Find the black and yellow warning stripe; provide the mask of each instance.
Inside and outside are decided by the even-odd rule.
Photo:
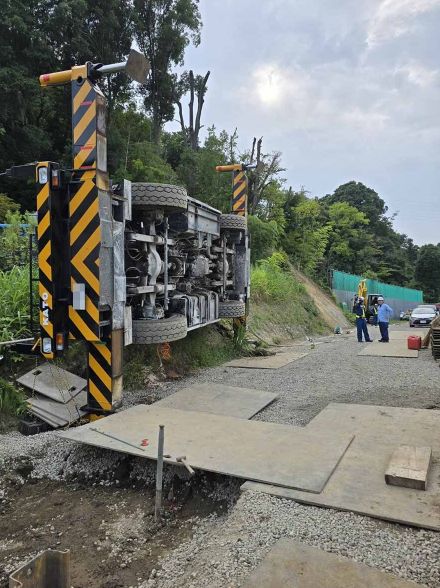
[[[76,310],[71,306],[69,307],[70,329],[71,335],[75,338],[90,341],[96,341],[100,339],[99,317],[99,298],[100,294],[99,261],[101,242],[101,233],[99,213],[98,191],[94,182],[89,180],[75,184],[76,189],[71,196],[69,207],[70,225],[71,286],[73,290],[75,284],[85,284],[85,310]]]
[[[74,167],[73,181],[70,186],[70,200],[69,205],[71,280],[72,291],[76,284],[85,284],[85,310],[77,310],[69,305],[70,337],[90,341],[100,341],[100,326],[99,299],[100,293],[99,270],[99,260],[101,241],[101,234],[99,210],[99,197],[96,181],[96,154],[97,114],[96,91],[92,83],[86,78],[80,83],[76,79],[72,81],[72,124]]]
[[[233,187],[232,208],[232,212],[240,216],[246,216],[247,194],[247,179],[246,175],[244,171],[239,170],[233,172]]]
[[[103,413],[112,410],[112,364],[111,339],[101,343],[88,343],[88,399],[87,406],[89,410]]]
[[[49,162],[41,162],[36,165],[37,199],[37,223],[39,282],[39,317],[41,333],[41,338],[50,338],[51,342],[52,352],[43,354],[46,358],[51,359],[54,357],[54,346],[53,341],[54,337],[53,316],[53,292],[52,269],[51,261],[52,249],[50,207]],[[39,184],[39,172],[40,168],[47,168],[48,181],[43,184]]]
[[[97,127],[96,112],[97,108],[96,99],[96,91],[92,83],[87,78],[80,84],[76,80],[72,82],[72,125],[73,145],[74,171],[84,170],[96,167],[96,133]]]

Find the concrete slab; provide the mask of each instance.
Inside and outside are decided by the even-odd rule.
[[[53,426],[53,422],[57,423],[59,427],[73,423],[86,414],[81,408],[87,403],[87,391],[82,391],[69,401],[65,403],[61,403],[47,398],[41,395],[37,394],[27,400],[30,412],[35,414]]]
[[[305,430],[319,432],[332,431],[356,435],[322,493],[318,495],[295,490],[247,482],[242,486],[243,490],[257,490],[303,503],[349,511],[399,523],[440,531],[440,510],[439,506],[440,486],[440,435],[440,411],[418,409],[346,404],[330,404],[309,423]],[[433,461],[430,470],[426,491],[387,485],[384,479],[384,473],[396,446],[404,444],[432,447]]]
[[[296,351],[287,351],[271,356],[263,356],[247,357],[236,359],[224,364],[227,367],[257,369],[278,369],[287,365],[292,362],[304,357],[309,354]]]
[[[58,402],[63,403],[68,401],[86,387],[87,383],[85,379],[79,377],[59,367],[52,363],[47,362],[28,372],[17,379],[18,383],[34,392],[41,394]]]
[[[64,438],[152,459],[157,458],[157,441],[159,424],[165,425],[165,446],[164,453],[173,456],[166,462],[175,464],[178,456],[185,455],[189,464],[195,469],[211,471],[242,478],[272,483],[292,488],[299,488],[311,492],[321,492],[351,441],[353,435],[328,431],[323,432],[266,422],[246,420],[211,414],[153,406],[138,405],[96,422],[58,433]],[[140,447],[141,441],[146,438],[150,441],[147,447]],[[97,429],[118,439],[113,439],[91,429]]]
[[[413,582],[404,580],[361,563],[356,562],[345,557],[323,551],[316,548],[287,539],[282,539],[272,548],[259,566],[255,569],[244,583],[242,588],[389,588],[414,588],[422,586]]]
[[[245,419],[249,419],[277,398],[277,395],[265,391],[243,388],[227,386],[216,383],[200,383],[181,390],[153,404],[156,406],[166,407],[228,416]]]
[[[375,341],[366,345],[358,354],[360,356],[371,356],[390,357],[413,358],[417,358],[419,354],[419,350],[411,350],[407,348],[407,338],[401,338],[393,339],[391,338],[389,343],[382,343]]]

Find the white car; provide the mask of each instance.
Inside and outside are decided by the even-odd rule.
[[[421,326],[429,326],[434,318],[436,318],[437,314],[435,307],[429,306],[419,306],[412,311],[410,318],[410,327]]]

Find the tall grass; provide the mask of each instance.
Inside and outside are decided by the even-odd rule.
[[[6,341],[11,339],[29,336],[29,271],[27,266],[23,267],[14,266],[10,271],[0,271],[0,341]]]
[[[326,327],[316,306],[303,285],[297,281],[291,271],[287,257],[282,253],[276,252],[269,258],[258,262],[252,269],[251,282],[251,312],[250,321],[251,329],[267,341],[278,341],[326,332]]]
[[[15,416],[20,414],[26,410],[26,400],[24,394],[18,390],[10,383],[6,380],[0,377],[0,414],[3,414]]]

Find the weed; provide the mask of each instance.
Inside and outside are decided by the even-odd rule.
[[[18,416],[26,410],[27,405],[26,398],[22,392],[14,387],[11,383],[0,377],[0,412],[7,415]]]

